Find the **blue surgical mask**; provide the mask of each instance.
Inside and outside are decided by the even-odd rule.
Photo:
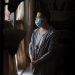
[[[46,23],[46,19],[44,19],[36,18],[35,21],[36,26],[40,27]]]

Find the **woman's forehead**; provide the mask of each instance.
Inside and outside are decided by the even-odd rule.
[[[37,17],[44,18],[46,16],[42,16],[44,15],[40,12],[37,12],[36,18]]]
[[[43,14],[41,12],[37,12],[37,16],[41,16]]]

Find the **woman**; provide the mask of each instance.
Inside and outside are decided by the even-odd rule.
[[[35,20],[35,24],[38,28],[34,30],[32,35],[30,44],[29,45],[29,56],[32,64],[33,74],[36,75],[62,75],[60,74],[61,73],[57,74],[58,70],[57,71],[56,66],[58,69],[60,65],[61,64],[57,65],[59,61],[58,62],[58,58],[60,61],[60,58],[59,58],[61,54],[62,50],[61,52],[59,52],[58,37],[60,35],[56,35],[58,34],[54,32],[56,32],[54,28],[50,25],[49,25],[46,14],[40,11],[36,13],[38,14],[37,15]],[[62,71],[61,68],[60,71]]]

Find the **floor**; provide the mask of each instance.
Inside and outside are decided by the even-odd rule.
[[[18,75],[33,75],[32,72],[31,65],[29,65],[25,71],[23,70],[18,70],[17,74],[18,72]],[[23,72],[23,73],[22,74],[22,72]]]

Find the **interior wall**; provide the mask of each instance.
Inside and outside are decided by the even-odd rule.
[[[70,24],[73,24],[74,23],[74,19],[71,17],[75,17],[75,13],[74,15],[75,11],[75,1],[73,0],[36,0],[36,7],[38,8],[35,8],[36,10],[40,8],[44,9],[47,8],[46,12],[47,11],[49,11],[50,15],[50,19],[51,25],[52,23],[55,27],[59,28],[57,27],[61,28],[65,28],[69,27],[70,29]],[[43,6],[42,7],[42,5],[43,5]]]
[[[33,14],[34,9],[33,5],[34,6],[33,2],[34,4],[34,0],[25,0],[25,4],[24,8],[25,6],[24,11],[25,9],[24,18],[24,25],[26,34],[25,38],[26,46],[26,56],[27,64],[28,64],[30,60],[29,59],[29,53],[28,49],[31,36],[33,29],[33,23],[34,19],[33,21],[33,16],[34,12]]]

